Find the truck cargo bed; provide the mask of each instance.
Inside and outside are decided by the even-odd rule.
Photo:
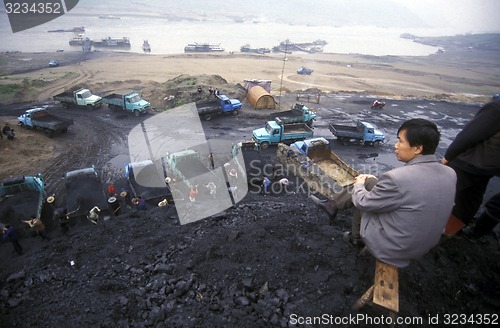
[[[140,171],[138,168],[132,168],[132,171],[128,178],[129,183],[135,194],[135,196],[140,196],[146,200],[155,200],[163,198],[171,199],[171,194],[170,190],[164,181],[164,177],[159,174],[155,165],[140,167]]]
[[[32,216],[36,216],[39,210],[39,206],[41,206],[42,201],[40,192],[28,190],[26,191],[21,191],[11,194],[6,195],[1,199],[0,206],[0,218],[2,224],[10,224],[18,227],[22,222],[22,220],[28,220]]]
[[[212,102],[208,102],[204,103],[196,104],[197,112],[200,114],[209,114],[214,113],[221,112],[220,102],[216,101]]]
[[[203,174],[211,172],[210,171],[210,170],[198,160],[189,158],[189,159],[182,160],[177,163],[178,170],[182,173],[185,178],[190,179]]]
[[[98,206],[104,212],[108,207],[108,202],[101,184],[99,180],[89,177],[80,177],[66,182],[66,205],[68,212],[76,211],[73,215],[86,215],[94,206]]]
[[[102,101],[107,103],[120,104],[123,102],[123,96],[119,94],[114,93],[103,97],[102,96]]]

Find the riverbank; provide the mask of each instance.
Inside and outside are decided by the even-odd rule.
[[[459,43],[457,38],[423,38],[418,40],[437,46],[442,45],[444,52],[422,57],[379,56],[331,54],[326,53],[310,54],[274,54],[263,55],[242,53],[155,55],[137,54],[122,52],[98,52],[88,53],[74,52],[52,53],[0,53],[0,87],[1,103],[5,104],[18,102],[43,101],[49,100],[54,94],[83,84],[97,93],[131,89],[141,90],[169,80],[183,74],[195,76],[217,74],[232,84],[243,84],[245,79],[272,80],[271,92],[277,94],[281,92],[295,92],[312,88],[327,92],[363,93],[398,98],[412,97],[463,102],[484,102],[500,89],[497,45],[486,47],[487,38],[476,36],[468,41],[464,35]],[[303,65],[315,71],[310,75],[297,75],[296,70]],[[62,66],[49,68],[48,64],[51,59],[57,59]]]

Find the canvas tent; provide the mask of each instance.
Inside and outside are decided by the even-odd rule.
[[[254,109],[276,109],[276,103],[273,97],[262,87],[257,85],[248,90],[247,99]]]

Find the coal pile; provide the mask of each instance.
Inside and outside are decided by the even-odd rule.
[[[248,194],[242,202],[216,216],[186,225],[179,224],[173,207],[151,207],[146,211],[132,211],[94,225],[87,222],[73,227],[66,236],[55,230],[50,231],[50,242],[38,238],[21,239],[26,254],[16,256],[10,244],[1,244],[0,326],[5,327],[232,327],[283,327],[306,326],[293,324],[298,316],[320,316],[324,313],[337,317],[356,313],[349,308],[373,282],[374,259],[370,256],[358,257],[358,251],[342,241],[341,234],[350,227],[350,212],[340,214],[335,225],[329,225],[326,214],[307,201],[307,194],[290,193],[285,195]],[[400,315],[426,318],[429,314],[458,312],[471,313],[491,313],[498,309],[498,290],[490,286],[499,286],[497,250],[492,235],[475,244],[462,239],[450,240],[400,272]],[[387,313],[367,307],[361,312],[376,318]]]

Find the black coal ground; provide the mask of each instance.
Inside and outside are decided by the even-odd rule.
[[[69,234],[62,236],[55,222],[48,222],[50,242],[37,237],[21,239],[25,254],[17,257],[9,243],[0,243],[0,327],[217,327],[320,326],[309,322],[321,315],[322,323],[337,323],[341,326],[379,326],[387,312],[369,306],[356,313],[350,307],[373,282],[374,260],[370,255],[358,257],[359,249],[354,249],[342,240],[342,232],[350,229],[350,211],[342,212],[331,226],[327,215],[309,202],[304,192],[264,196],[252,190],[240,203],[215,216],[188,225],[180,225],[173,207],[153,207],[144,212],[126,211],[121,215],[94,225],[85,220],[72,221]],[[471,241],[458,237],[446,241],[400,272],[400,305],[399,318],[414,322],[397,326],[430,326],[429,318],[438,316],[442,325],[449,314],[498,314],[500,307],[498,248],[496,236],[492,234],[478,241]],[[398,108],[387,107],[377,124],[391,134],[399,123],[393,118],[401,113]],[[353,145],[339,150],[345,156],[359,154],[370,155],[375,150]],[[344,107],[344,115],[367,115],[353,107],[351,114],[347,103]],[[225,117],[210,123],[214,126],[223,125]],[[325,126],[319,119],[315,128],[320,132]],[[331,110],[319,110],[323,117]],[[477,326],[468,321],[462,326]],[[379,160],[385,151],[378,150]],[[454,122],[448,128],[457,129]],[[360,321],[349,321],[353,316]],[[441,109],[449,105],[438,104]]]

